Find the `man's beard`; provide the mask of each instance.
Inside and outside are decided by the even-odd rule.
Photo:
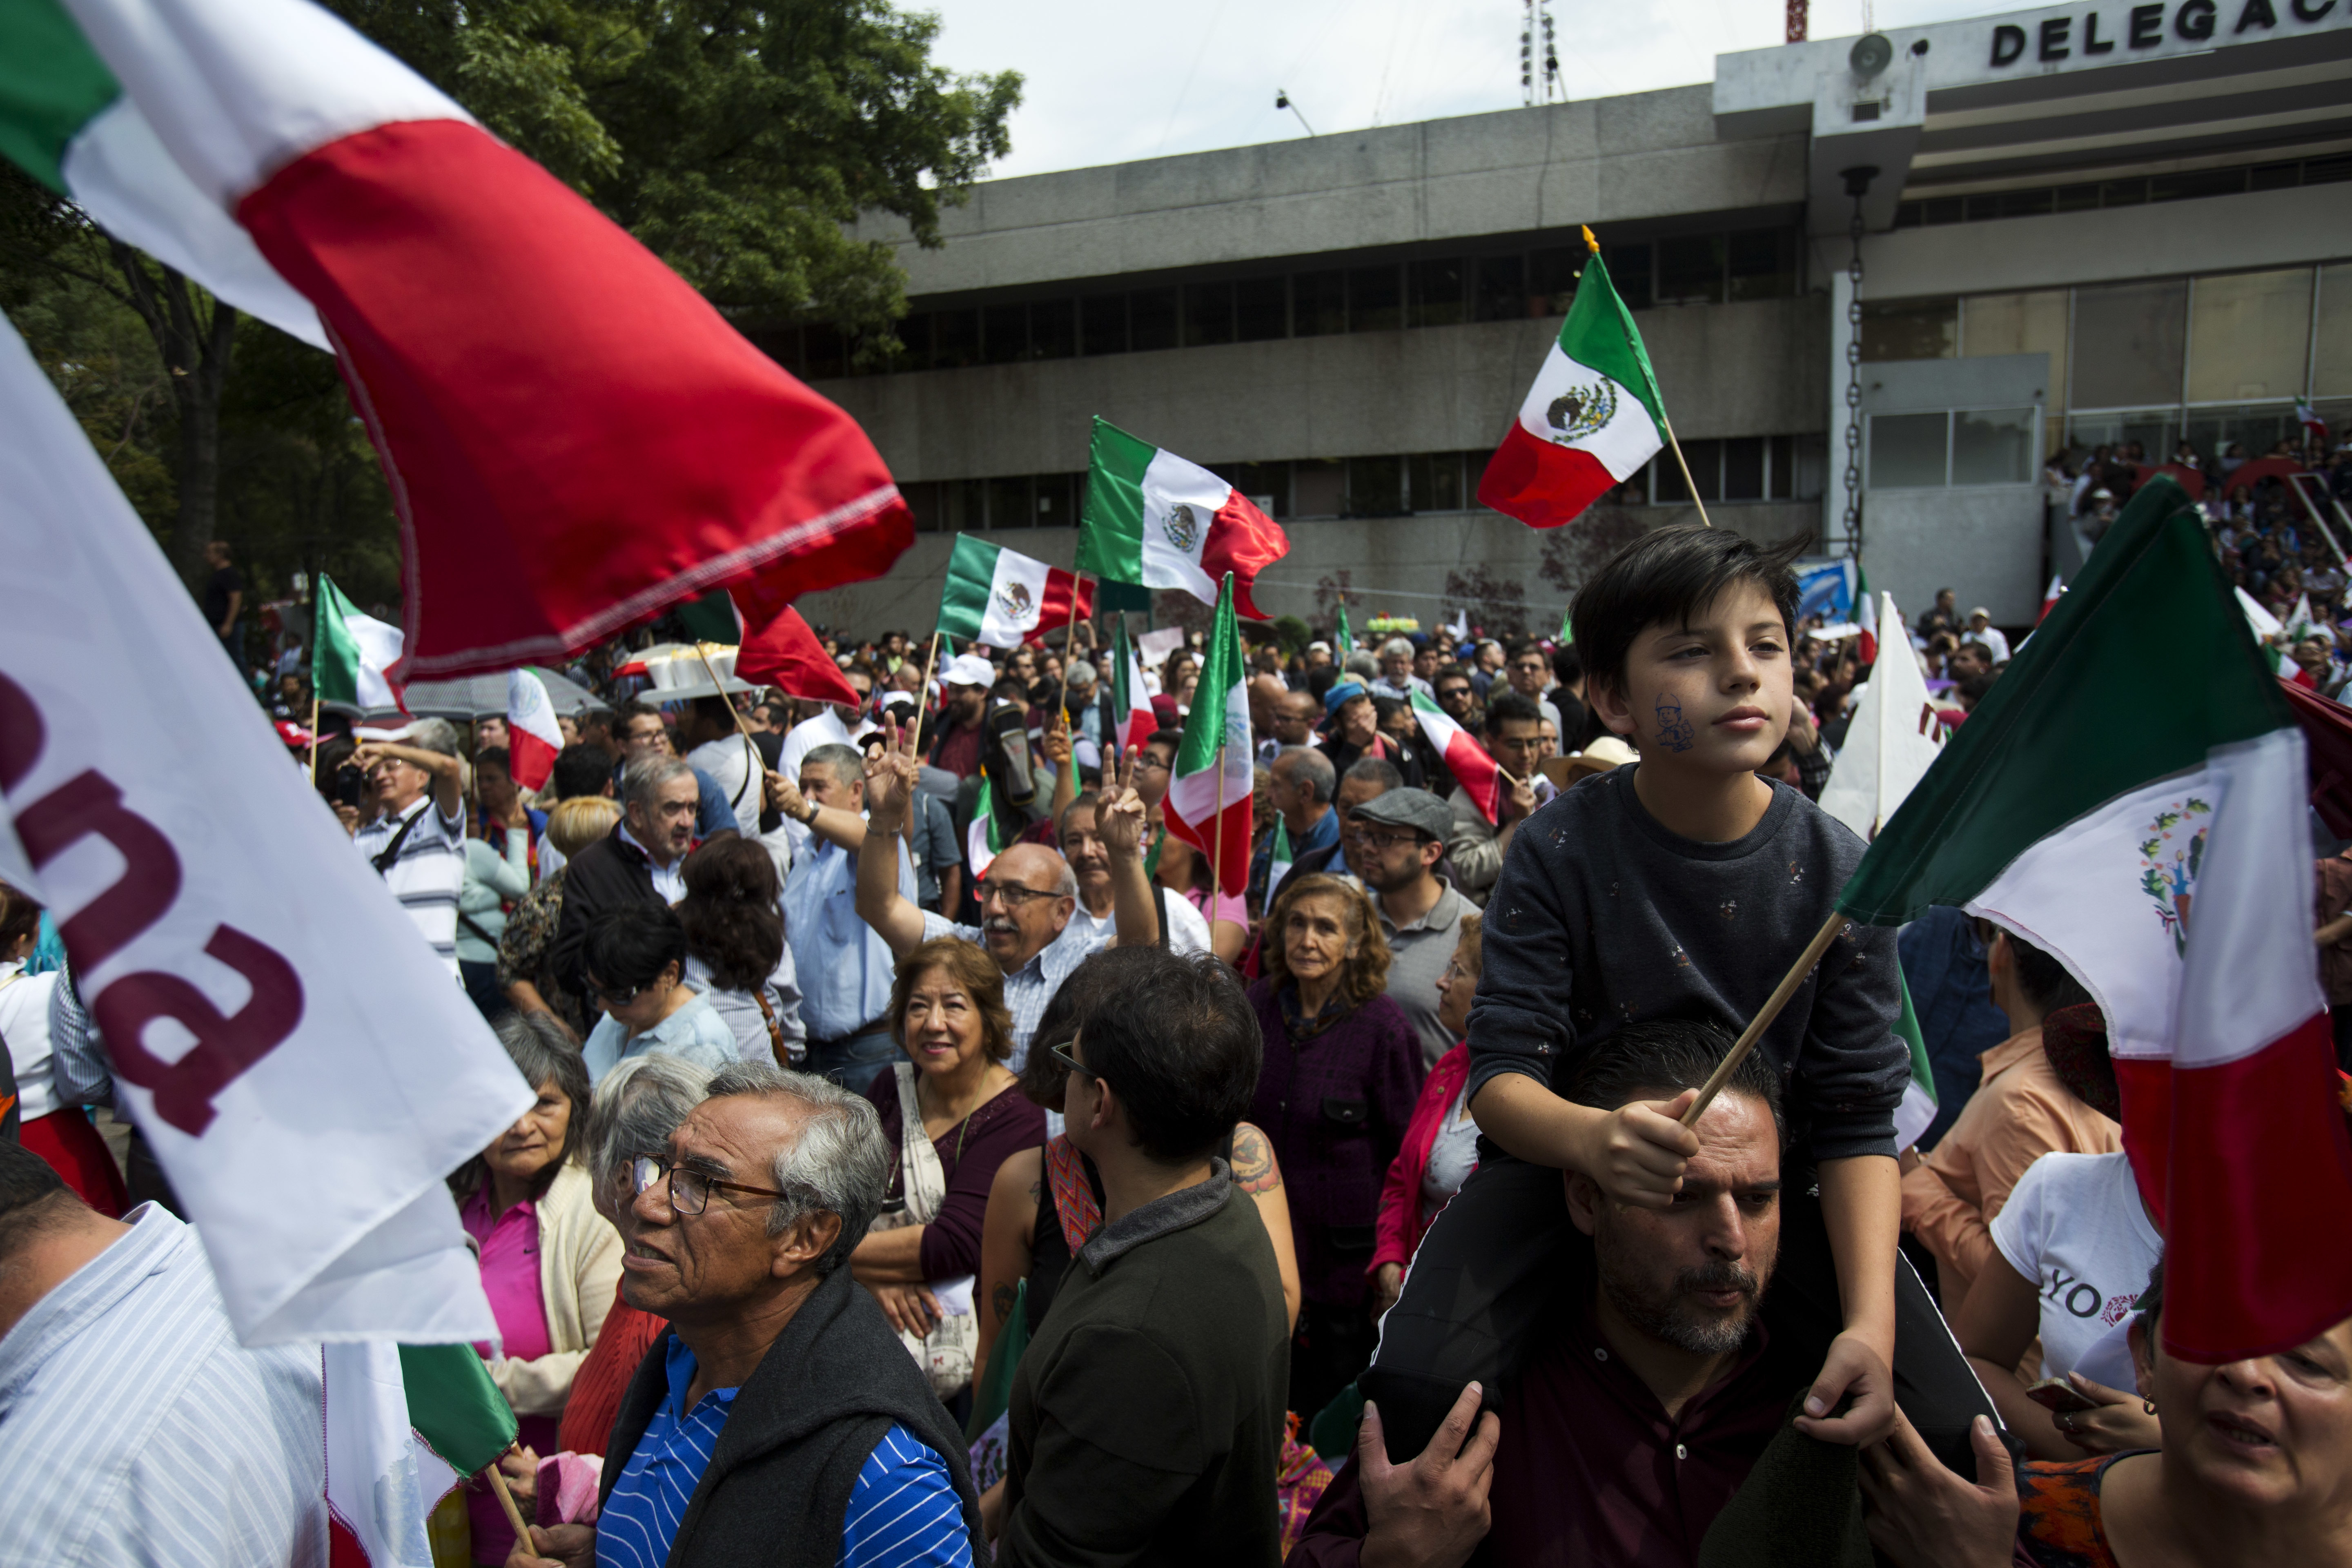
[[[1601,1285],[1613,1307],[1638,1330],[1661,1342],[1695,1355],[1719,1355],[1736,1352],[1745,1342],[1769,1278],[1769,1265],[1760,1273],[1744,1264],[1718,1258],[1698,1268],[1682,1270],[1664,1295],[1645,1298],[1629,1285],[1632,1269],[1614,1266],[1627,1261],[1624,1245],[1605,1219],[1593,1236]],[[1697,1308],[1690,1299],[1696,1292],[1738,1289],[1746,1300],[1739,1310],[1725,1317]]]

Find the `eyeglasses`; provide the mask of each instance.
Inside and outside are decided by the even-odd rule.
[[[1049,1053],[1056,1060],[1071,1070],[1086,1074],[1090,1078],[1099,1077],[1078,1060],[1071,1052],[1069,1046],[1057,1044],[1049,1047]]]
[[[668,1201],[674,1212],[683,1216],[703,1214],[713,1188],[784,1200],[789,1195],[777,1190],[719,1180],[674,1164],[662,1156],[641,1154],[632,1157],[627,1171],[631,1197],[643,1194],[666,1177]]]
[[[1384,832],[1350,824],[1350,834],[1359,843],[1383,852],[1401,845],[1418,844],[1424,841],[1420,834],[1409,831],[1401,833]]]
[[[982,879],[974,889],[978,902],[984,904],[993,896],[1008,909],[1018,910],[1034,900],[1060,896],[1051,891],[1036,889],[1017,884],[1007,884],[991,879]]]
[[[1136,764],[1138,770],[1150,770],[1162,772],[1170,771],[1171,765],[1169,762],[1161,760],[1158,754],[1146,751],[1138,757]]]
[[[1519,672],[1541,674],[1547,671],[1548,667],[1541,660],[1519,661],[1512,667]]]
[[[606,1006],[618,1007],[628,1005],[648,988],[644,984],[621,987],[606,987],[591,979],[584,982],[584,988],[590,1000]]]

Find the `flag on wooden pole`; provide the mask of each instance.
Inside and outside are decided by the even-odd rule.
[[[1215,617],[1164,805],[1168,830],[1210,857],[1220,874],[1220,892],[1239,896],[1247,882],[1253,818],[1254,753],[1233,580],[1228,574],[1219,595]]]

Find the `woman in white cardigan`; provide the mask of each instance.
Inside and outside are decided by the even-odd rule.
[[[614,1298],[624,1248],[617,1232],[593,1207],[583,1136],[592,1091],[581,1055],[551,1017],[516,1014],[500,1023],[498,1035],[519,1070],[537,1092],[536,1103],[491,1146],[449,1178],[465,1227],[478,1250],[483,1283],[501,1334],[498,1355],[483,1346],[491,1375],[519,1417],[520,1441],[532,1453],[552,1453],[564,1405]],[[514,1542],[501,1506],[488,1488],[477,1488],[467,1497],[474,1563],[504,1563]]]

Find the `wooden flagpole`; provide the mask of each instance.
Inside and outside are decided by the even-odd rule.
[[[928,656],[922,683],[917,694],[918,710],[911,742],[912,752],[919,759],[922,731],[928,710],[931,685],[942,634],[936,629]]]
[[[495,1459],[483,1473],[488,1477],[519,1541],[527,1545],[535,1546],[535,1542],[519,1510],[498,1463]]]
[[[314,677],[313,681],[313,698],[310,717],[310,742],[308,766],[310,783],[314,792],[316,784],[316,767],[319,745],[318,738],[319,720],[320,707]]]
[[[1066,693],[1071,663],[1075,658],[1075,623],[1077,617],[1079,593],[1085,584],[1084,575],[1074,573],[1070,611],[1066,624],[1062,674],[1055,709],[1056,717],[1066,724]]]
[[[1658,402],[1658,416],[1664,428],[1668,446],[1673,451],[1693,503],[1696,508],[1703,524],[1712,527],[1684,454],[1675,435],[1670,419],[1664,413],[1662,397],[1653,379],[1653,392]],[[1583,226],[1581,231],[1591,255],[1598,255],[1600,247],[1589,226]],[[1639,343],[1633,342],[1630,322],[1627,328],[1629,345],[1634,348],[1638,359],[1646,365],[1646,355],[1641,352]]]
[[[1681,1120],[1685,1127],[1693,1127],[1752,1049],[1763,1031],[1769,1026],[1839,934],[1852,922],[1847,915],[1832,912],[1740,1036],[1734,1047],[1714,1071]]]
[[[1214,819],[1214,837],[1213,848],[1213,888],[1212,910],[1214,908],[1214,898],[1223,896],[1222,879],[1223,824],[1225,777],[1223,768],[1227,747],[1221,742],[1216,754],[1217,784],[1217,805]]]
[[[702,663],[720,700],[726,706],[739,733],[747,742],[751,742],[751,734],[727,692],[709,658],[706,645],[698,641],[695,645],[698,658]]]

